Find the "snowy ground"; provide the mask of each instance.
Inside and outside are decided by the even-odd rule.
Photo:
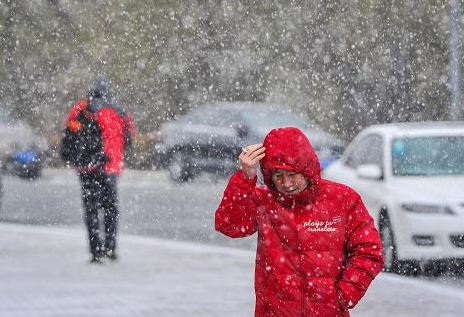
[[[125,170],[119,180],[120,226],[121,232],[130,234],[154,236],[167,239],[216,244],[227,246],[238,246],[254,250],[255,239],[230,239],[214,232],[214,212],[219,204],[227,179],[212,180],[206,176],[197,178],[194,182],[183,184],[177,184],[170,181],[167,171],[149,171]],[[75,227],[83,227],[83,221],[79,182],[75,172],[70,169],[58,169],[48,168],[43,171],[42,177],[34,181],[30,181],[11,176],[2,175],[3,189],[3,194],[1,198],[0,221],[17,223]]]
[[[221,316],[244,317],[253,315],[253,252],[250,251],[126,235],[120,237],[120,262],[91,265],[88,261],[84,230],[5,224],[0,224],[0,317],[61,317],[66,316],[107,317],[134,317]],[[375,280],[361,304],[352,311],[352,317],[415,317],[460,317],[464,309],[464,291],[460,288],[439,285],[431,282],[407,279],[383,274]]]

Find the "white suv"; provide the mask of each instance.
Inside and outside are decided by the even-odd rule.
[[[464,261],[464,122],[416,122],[375,125],[365,129],[350,143],[340,160],[329,165],[323,174],[325,178],[346,184],[358,191],[372,216],[375,220],[382,238],[385,256],[385,271],[398,271],[402,268],[412,269],[437,267],[437,260],[450,260],[462,268]]]

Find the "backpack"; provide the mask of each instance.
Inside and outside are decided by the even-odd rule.
[[[61,142],[60,153],[61,158],[66,162],[76,167],[86,167],[90,168],[94,167],[101,168],[105,163],[109,161],[108,157],[104,154],[101,131],[100,127],[93,114],[87,110],[82,110],[78,115],[66,128]]]

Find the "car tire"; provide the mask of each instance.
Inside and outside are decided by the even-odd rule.
[[[397,257],[397,250],[395,241],[394,234],[390,221],[387,214],[383,212],[380,217],[379,226],[379,232],[381,239],[383,248],[384,262],[383,271],[397,273],[398,271],[399,265]]]
[[[168,168],[170,177],[173,181],[178,182],[185,182],[192,178],[193,176],[184,157],[181,152],[178,152],[174,153],[169,163]]]
[[[18,173],[18,176],[23,179],[34,180],[40,178],[41,174],[41,171],[39,170],[30,170],[26,171]]]
[[[415,276],[419,275],[422,271],[420,265],[416,261],[410,260],[399,260],[397,254],[397,248],[395,240],[395,235],[389,218],[386,212],[382,212],[380,218],[379,227],[379,231],[382,242],[383,248],[384,261],[384,265],[382,269],[385,272],[389,272],[407,276]]]

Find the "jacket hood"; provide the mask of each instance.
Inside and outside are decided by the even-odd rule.
[[[91,112],[97,112],[101,109],[107,107],[113,107],[114,105],[113,94],[110,88],[109,82],[104,79],[100,79],[95,82],[92,89],[88,92],[89,108]]]
[[[271,190],[275,191],[275,187],[272,183],[271,176],[279,168],[290,170],[297,173],[301,173],[306,177],[309,182],[308,190],[314,191],[321,179],[321,167],[317,155],[309,141],[302,131],[293,127],[272,129],[266,136],[263,144],[266,149],[266,156],[260,161],[261,171],[264,178],[264,182]]]

